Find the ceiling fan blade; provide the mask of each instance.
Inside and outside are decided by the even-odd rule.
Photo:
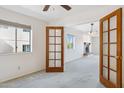
[[[45,5],[45,8],[44,6],[43,11],[47,11],[49,9],[50,5]]]
[[[61,5],[62,7],[68,11],[72,8],[68,5]]]

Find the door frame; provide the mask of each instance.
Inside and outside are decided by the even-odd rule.
[[[64,70],[64,27],[62,26],[46,26],[46,72],[63,72]],[[61,67],[49,67],[49,29],[61,29],[62,33],[61,31]]]
[[[100,67],[99,65],[100,69],[99,68],[100,72],[100,76],[99,74],[100,81],[104,86],[114,88],[112,87],[116,87],[121,88],[122,86],[122,8],[120,8],[111,13],[100,19]],[[104,79],[103,74],[103,21],[107,20],[105,19],[109,19],[114,16],[117,15],[117,33],[118,31],[117,36],[117,59],[116,57],[117,61],[117,73],[116,71],[117,75],[117,83],[116,85],[111,82],[108,80]],[[110,64],[108,59],[108,61],[108,68],[109,66]],[[108,51],[110,51],[110,48],[108,47]],[[109,72],[108,77],[110,77],[109,75],[111,74]],[[109,25],[109,20],[108,22],[108,27]],[[109,44],[108,46],[110,46],[110,43],[107,44]],[[108,57],[110,56],[109,54]]]

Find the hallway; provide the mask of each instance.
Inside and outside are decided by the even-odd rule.
[[[65,72],[63,73],[47,73],[44,71],[37,72],[29,75],[24,76],[20,78],[8,81],[0,84],[0,87],[11,88],[11,87],[14,88],[101,88],[105,87],[100,84],[98,79],[99,75],[98,68],[99,70],[98,62],[99,64],[99,57],[95,55],[89,55],[91,56],[81,58],[81,59],[76,60],[72,62],[66,63],[65,66]]]

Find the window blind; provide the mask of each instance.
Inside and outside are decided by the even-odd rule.
[[[28,25],[22,24],[14,22],[11,22],[0,19],[0,25],[3,25],[16,27],[20,28],[29,29],[30,31],[31,27],[32,26]]]

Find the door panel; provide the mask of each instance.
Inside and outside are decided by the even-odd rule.
[[[117,71],[117,66],[116,59],[112,57],[110,57],[110,68],[116,71]]]
[[[117,54],[116,53],[117,49],[116,45],[117,46],[116,44],[110,44],[110,56],[116,56]]]
[[[56,63],[56,67],[61,67],[61,60],[57,60]]]
[[[61,59],[61,53],[56,53],[56,59]]]
[[[103,44],[103,50],[104,48],[103,55],[108,55],[108,44]]]
[[[49,36],[55,36],[55,32],[54,34],[55,30],[54,29],[50,29],[49,34]]]
[[[103,65],[107,67],[108,67],[108,56],[103,56]]]
[[[55,51],[55,47],[54,49],[55,45],[49,45],[49,51],[52,51],[50,52]]]
[[[116,15],[110,18],[110,30],[116,28],[117,26],[117,19]]]
[[[56,37],[56,44],[61,44],[61,37]]]
[[[49,37],[49,44],[54,44],[55,42],[55,38],[53,37]]]
[[[116,84],[117,81],[115,80],[117,79],[116,76],[117,76],[115,71],[110,70],[110,81],[115,84]]]
[[[108,79],[108,68],[107,67],[103,67],[103,77],[106,79]]]
[[[112,31],[110,31],[110,43],[113,43],[111,42],[116,43],[117,41],[117,37],[115,36],[117,36],[116,32],[118,31],[114,30]]]
[[[103,30],[104,32],[108,31],[108,20],[105,20],[103,23]]]
[[[104,32],[106,33],[103,33],[103,43],[108,43],[108,32]]]
[[[64,55],[63,57],[64,51],[64,39],[63,41],[64,37],[64,34],[63,27],[46,27],[46,72],[63,72],[64,70],[64,61],[63,63],[64,59]]]
[[[61,30],[57,29],[56,32],[56,36],[61,36],[62,34]]]
[[[54,60],[49,60],[49,67],[54,67]]]
[[[54,59],[54,53],[49,53],[49,59]]]
[[[61,51],[61,45],[56,45],[56,51],[59,51],[57,52]]]
[[[100,20],[100,82],[107,87],[122,87],[122,10],[121,8],[117,10],[104,17]]]

